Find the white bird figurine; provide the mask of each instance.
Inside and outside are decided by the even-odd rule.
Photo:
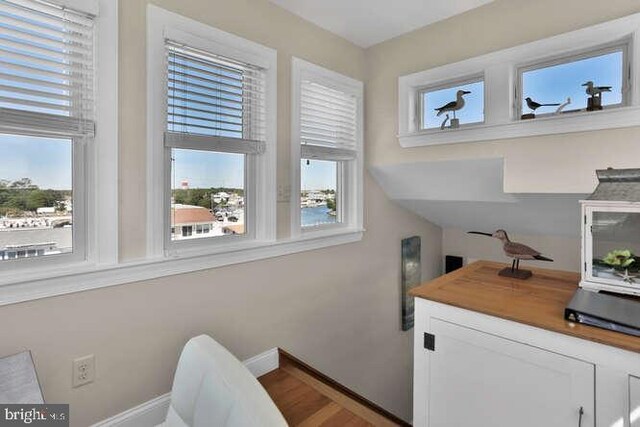
[[[444,113],[449,111],[453,112],[453,116],[455,119],[455,112],[461,109],[465,106],[465,101],[463,97],[466,94],[472,93],[470,91],[458,90],[456,94],[456,100],[448,103],[434,110],[437,111],[437,117]]]
[[[596,97],[597,96],[601,96],[602,92],[611,92],[611,86],[594,86],[594,85],[593,81],[588,81],[581,86],[586,86],[586,88],[585,93],[590,96]]]

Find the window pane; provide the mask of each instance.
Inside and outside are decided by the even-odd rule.
[[[622,83],[623,53],[619,51],[571,62],[524,72],[522,76],[522,113],[528,113],[532,112],[525,101],[527,97],[540,104],[561,104],[571,97],[571,103],[565,107],[563,111],[581,110],[586,108],[588,96],[585,91],[584,83],[591,81],[597,86],[611,86],[611,91],[602,94],[602,106],[622,103]],[[545,106],[537,109],[536,114],[555,112],[558,106]]]
[[[592,228],[593,258],[593,276],[617,280],[623,280],[625,269],[630,276],[626,279],[632,283],[640,283],[640,214],[628,212],[594,212]]]
[[[0,261],[19,258],[53,255],[72,252],[72,225],[73,221],[72,186],[72,141],[68,139],[54,139],[0,134],[0,223]]]
[[[424,129],[441,127],[448,114],[450,119],[454,119],[454,115],[453,111],[444,111],[438,116],[438,109],[448,104],[448,103],[457,101],[457,91],[467,91],[471,93],[461,95],[465,105],[459,110],[455,111],[455,117],[459,119],[459,124],[480,123],[484,121],[484,81],[480,81],[422,93],[423,117],[423,123],[422,125]],[[444,126],[449,126],[451,122],[447,121]]]
[[[337,217],[339,210],[338,210],[336,194],[338,178],[337,169],[338,163],[334,161],[326,161],[301,159],[301,223],[302,227],[314,226],[339,222]]]
[[[171,214],[171,240],[177,240],[216,237],[236,234],[241,235],[245,233],[245,186],[244,181],[245,155],[181,149],[172,149],[172,185]]]

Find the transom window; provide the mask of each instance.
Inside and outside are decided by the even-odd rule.
[[[265,70],[255,66],[171,41],[167,41],[167,129],[165,133],[165,145],[170,161],[170,179],[169,222],[167,226],[171,242],[198,239],[231,236],[244,236],[251,233],[252,219],[246,212],[252,203],[247,197],[247,177],[255,160],[265,149]]]
[[[619,45],[611,48],[593,50],[583,54],[540,63],[521,68],[518,73],[519,88],[517,105],[520,115],[530,115],[522,118],[531,118],[534,113],[536,117],[557,113],[572,113],[580,111],[591,111],[628,105],[627,82],[630,74],[627,59],[627,45]],[[596,98],[596,105],[591,105],[590,98]]]
[[[484,82],[482,77],[478,77],[422,89],[418,90],[419,106],[420,110],[418,116],[420,129],[429,129],[450,127],[454,128],[463,125],[484,123]],[[457,125],[454,119],[458,120]]]
[[[5,0],[0,10],[0,142],[0,220],[0,264],[11,261],[34,262],[54,256],[63,256],[69,259],[82,260],[86,257],[86,219],[85,156],[86,146],[94,139],[94,20],[92,16],[43,2],[30,0]]]

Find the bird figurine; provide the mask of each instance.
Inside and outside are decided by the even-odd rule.
[[[571,97],[567,97],[566,101],[559,106],[555,111],[554,114],[560,114],[563,110],[566,107],[571,104],[572,100],[571,101]]]
[[[558,106],[561,104],[559,103],[547,103],[545,104],[539,103],[533,100],[529,97],[528,96],[525,100],[528,107],[529,108],[534,112],[539,108],[541,107],[550,106]]]
[[[474,234],[483,235],[496,238],[502,242],[504,254],[508,257],[513,259],[511,267],[507,267],[499,272],[499,275],[509,277],[525,280],[532,276],[532,272],[528,270],[520,270],[519,267],[520,260],[533,260],[553,262],[553,260],[544,256],[538,251],[528,246],[521,243],[513,242],[509,239],[507,232],[505,230],[499,229],[492,234],[488,233],[474,231],[470,231],[469,234]]]
[[[444,113],[449,111],[453,112],[453,117],[455,120],[455,112],[461,109],[465,106],[465,101],[463,96],[472,92],[459,89],[456,94],[456,100],[448,103],[434,110],[437,111],[437,117]]]
[[[442,122],[440,128],[441,130],[445,129],[446,125],[450,118],[449,114],[446,114],[446,116],[444,120]]]
[[[585,93],[590,96],[595,97],[601,97],[602,92],[611,92],[612,87],[610,86],[594,86],[594,85],[593,81],[588,81],[581,85],[586,87]]]

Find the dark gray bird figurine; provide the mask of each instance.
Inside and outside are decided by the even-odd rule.
[[[519,264],[520,260],[533,260],[553,262],[553,260],[544,256],[538,251],[526,245],[519,243],[510,241],[506,231],[501,229],[499,229],[492,233],[494,234],[474,231],[467,232],[470,234],[477,234],[496,238],[502,242],[503,246],[503,250],[506,256],[513,259],[511,268],[506,268],[499,273],[501,275],[521,279],[526,279],[533,274],[527,270],[519,270]]]
[[[531,110],[535,112],[535,110],[541,107],[548,106],[558,106],[561,104],[559,103],[547,103],[545,104],[539,103],[533,100],[529,97],[528,96],[525,100],[527,105]]]
[[[585,93],[587,94],[587,95],[595,97],[596,96],[601,96],[602,92],[611,92],[612,87],[610,86],[594,86],[594,84],[592,81],[588,81],[581,85],[586,87]]]
[[[437,117],[444,113],[449,111],[453,112],[454,117],[455,119],[455,112],[463,108],[465,104],[464,95],[471,93],[470,91],[458,90],[456,94],[456,100],[448,103],[434,110],[437,111]]]

